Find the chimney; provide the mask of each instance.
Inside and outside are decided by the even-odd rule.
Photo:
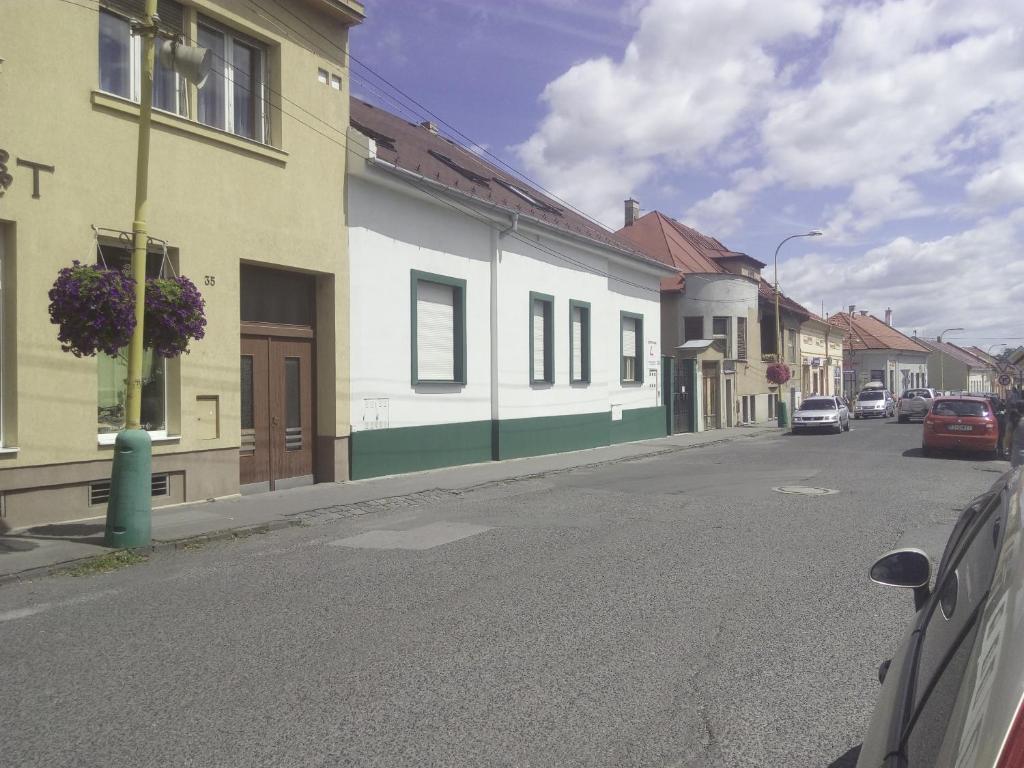
[[[630,226],[640,217],[640,206],[638,201],[632,198],[625,200],[625,226]]]
[[[438,129],[436,125],[431,121],[424,121],[420,123],[421,127],[425,128],[429,132],[436,135],[438,133]]]
[[[860,310],[859,312],[862,317],[867,316],[868,312],[867,310]]]
[[[848,314],[852,317],[855,313],[855,305],[849,305],[848,310]]]
[[[892,311],[890,307],[885,310],[885,324],[891,326],[892,324]]]

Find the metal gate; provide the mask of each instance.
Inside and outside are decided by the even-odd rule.
[[[673,398],[673,421],[672,434],[694,432],[693,420],[694,376],[695,361],[690,359],[674,359],[675,370]]]

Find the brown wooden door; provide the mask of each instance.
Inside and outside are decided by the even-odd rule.
[[[306,478],[312,483],[313,467],[313,428],[312,339],[275,339],[270,339],[270,385],[269,390],[270,410],[271,472],[273,481],[289,478]]]
[[[243,336],[241,340],[241,426],[240,481],[242,485],[266,484],[269,491],[277,487],[285,480],[312,482],[314,457],[313,450],[313,347],[311,339],[302,339]]]
[[[240,484],[245,485],[270,482],[271,476],[270,466],[269,403],[269,338],[241,337],[241,434],[240,461]]]

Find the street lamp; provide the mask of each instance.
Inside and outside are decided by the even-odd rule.
[[[944,391],[944,353],[940,347],[939,351],[940,359],[940,390]],[[945,329],[938,335],[937,340],[938,344],[941,345],[943,335],[949,332],[956,331],[964,331],[964,328],[956,327],[958,328],[949,328]]]
[[[822,232],[818,230],[813,230],[806,233],[790,235],[781,241],[775,250],[774,259],[774,280],[776,335],[778,360],[785,363],[781,340],[781,326],[779,302],[779,290],[777,268],[777,260],[779,251],[783,245],[791,239],[803,237],[812,237],[821,236]]]
[[[776,248],[773,260],[774,264],[775,319],[776,326],[777,360],[784,363],[785,359],[782,346],[781,326],[779,300],[779,292],[777,266],[778,254],[782,246],[791,239],[803,237],[812,237],[821,236],[822,232],[818,230],[813,230],[809,232],[789,236],[782,240]],[[784,404],[780,400],[777,412],[779,427],[787,426],[787,421]]]

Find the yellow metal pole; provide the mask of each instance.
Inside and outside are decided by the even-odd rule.
[[[108,501],[104,541],[107,546],[127,549],[149,545],[151,541],[152,506],[151,501],[152,444],[148,432],[141,428],[141,402],[147,244],[148,240],[147,224],[148,178],[156,30],[157,0],[146,0],[143,27],[138,31],[142,36],[142,73],[136,180],[135,210],[131,269],[135,282],[135,326],[128,348],[128,371],[126,385],[126,425],[116,438],[111,475],[110,496]]]
[[[141,395],[143,352],[143,331],[148,233],[147,229],[148,179],[155,57],[155,18],[157,10],[157,0],[146,0],[144,26],[142,33],[142,78],[136,176],[135,213],[133,225],[133,249],[131,269],[135,284],[135,328],[130,342],[128,356],[128,374],[126,400],[126,429],[141,429]]]

